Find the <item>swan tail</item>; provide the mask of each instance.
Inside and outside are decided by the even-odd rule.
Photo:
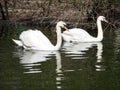
[[[23,46],[22,42],[19,40],[12,39],[14,43],[21,47],[22,46]]]

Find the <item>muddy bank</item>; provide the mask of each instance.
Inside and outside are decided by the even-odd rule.
[[[79,24],[84,24],[93,22],[96,23],[96,19],[99,15],[103,15],[106,16],[109,21],[114,21],[118,24],[120,20],[120,6],[119,2],[115,1],[107,0],[87,0],[33,0],[8,0],[7,3],[8,8],[7,6],[9,18],[10,22],[11,21],[17,25],[41,25],[43,26],[57,24],[55,23],[61,20],[66,22],[69,23],[73,24],[74,28],[75,27],[79,26]],[[1,5],[4,6],[4,2],[2,2]]]

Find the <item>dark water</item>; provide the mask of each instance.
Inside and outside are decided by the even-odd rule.
[[[120,32],[116,31],[107,31],[107,29],[104,33],[104,38],[103,42],[95,43],[64,43],[60,51],[26,51],[19,48],[10,40],[12,39],[4,39],[0,40],[0,90],[120,90]]]

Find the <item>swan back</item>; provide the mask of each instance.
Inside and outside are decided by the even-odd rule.
[[[93,37],[86,31],[82,29],[78,28],[75,28],[67,30],[62,33],[63,39],[66,41],[76,41],[79,42],[77,41],[81,42],[85,42],[89,41],[94,38],[95,37]]]
[[[29,48],[32,49],[43,50],[47,50],[45,49],[49,50],[49,48],[53,48],[53,46],[49,40],[41,31],[37,30],[26,30],[28,31],[23,31],[20,36],[20,38],[24,46],[24,48],[29,49]]]

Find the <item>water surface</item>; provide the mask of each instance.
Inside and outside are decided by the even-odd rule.
[[[104,39],[102,42],[94,43],[63,43],[63,46],[62,46],[60,51],[26,51],[22,49],[17,47],[12,41],[11,38],[7,39],[4,39],[0,40],[0,72],[1,70],[0,77],[0,90],[60,90],[112,90],[120,90],[120,37],[120,32],[118,31],[112,31],[106,30],[104,33]],[[48,37],[52,36],[48,33]],[[55,39],[51,37],[51,40]]]

